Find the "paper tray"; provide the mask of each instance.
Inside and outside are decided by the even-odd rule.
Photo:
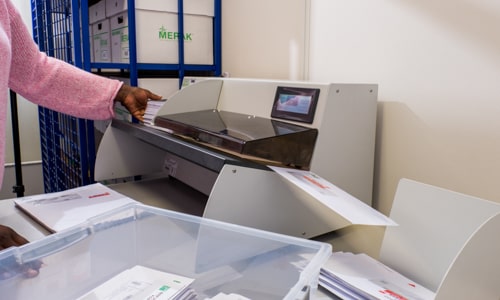
[[[13,248],[0,253],[0,265],[3,273],[8,272],[11,277],[0,281],[0,294],[6,299],[74,299],[82,295],[126,269],[139,265],[196,279],[192,286],[200,299],[210,298],[222,292],[226,294],[235,293],[251,299],[305,299],[309,288],[316,289],[320,269],[331,254],[331,248],[329,244],[267,232],[138,204],[131,204],[95,218],[84,224],[52,235],[18,248]],[[44,264],[36,278],[24,279],[20,266],[40,259]]]
[[[176,134],[192,138],[197,141],[217,147],[221,150],[226,150],[261,159],[274,161],[284,165],[289,165],[309,169],[318,133],[318,129],[310,128],[276,120],[227,111],[207,110],[181,113],[157,116],[154,122],[156,126],[170,130]]]

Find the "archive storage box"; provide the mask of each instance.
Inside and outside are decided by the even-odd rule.
[[[111,62],[111,37],[110,20],[106,17],[106,13],[105,11],[106,7],[105,2],[106,1],[102,0],[89,7],[89,21],[91,37],[91,62]]]
[[[251,299],[301,299],[307,297],[308,289],[315,289],[320,269],[331,254],[331,246],[327,244],[258,230],[137,204],[131,204],[95,218],[84,224],[55,234],[21,247],[0,252],[0,264],[4,278],[0,282],[0,294],[2,299],[76,299],[124,271],[139,266],[193,278],[192,288],[197,295],[197,299],[208,299],[223,294],[235,294]],[[38,276],[28,279],[23,276],[23,269],[35,262],[43,262]]]
[[[93,24],[106,18],[106,13],[105,8],[106,10],[106,4],[104,0],[102,0],[98,2],[89,7],[89,24]]]
[[[179,62],[179,39],[184,39],[184,64],[193,64],[210,65],[214,63],[213,47],[213,32],[214,0],[185,0],[183,20],[184,20],[184,33],[182,38],[179,34],[177,0],[135,0],[136,41],[137,63],[156,63],[175,64]],[[111,35],[112,61],[118,63],[129,63],[129,26],[127,0],[106,0],[106,14],[110,21]]]
[[[93,52],[92,56],[94,60],[92,62],[111,62],[111,49],[110,26],[109,19],[105,19],[92,24],[92,42]]]

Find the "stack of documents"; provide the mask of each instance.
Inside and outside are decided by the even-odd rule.
[[[341,252],[335,252],[321,270],[319,279],[320,285],[341,299],[364,299],[411,300],[426,300],[435,298],[435,293],[409,279],[378,261],[365,254],[357,254]]]
[[[165,103],[166,99],[162,99],[164,100],[149,100],[145,111],[144,118],[144,124],[150,125],[154,125],[154,118],[159,110],[163,105]]]
[[[31,217],[50,232],[57,232],[82,223],[93,217],[110,211],[131,203],[137,203],[137,201],[123,195],[99,183],[93,184],[63,191],[24,197],[14,199],[15,206]]]
[[[268,166],[278,174],[304,191],[344,218],[352,224],[362,225],[383,226],[397,226],[397,223],[370,206],[358,199],[311,171],[277,167],[273,166]]]
[[[79,300],[142,300],[157,299],[188,300],[197,299],[195,292],[190,288],[190,284],[194,281],[194,279],[175,274],[164,272],[138,265],[120,273],[78,299]]]

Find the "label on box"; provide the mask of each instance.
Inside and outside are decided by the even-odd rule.
[[[80,300],[98,300],[102,299],[111,300],[128,299],[132,300],[167,299],[176,299],[173,298],[185,294],[193,295],[193,291],[189,289],[189,285],[194,281],[194,279],[178,275],[160,271],[140,266],[136,266],[122,272],[99,286],[79,299]]]

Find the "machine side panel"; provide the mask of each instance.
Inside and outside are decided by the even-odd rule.
[[[210,109],[216,109],[221,91],[222,85],[222,79],[206,79],[187,86],[180,90],[169,99],[165,103],[158,111],[156,115],[163,115],[177,113],[187,112]]]
[[[390,216],[400,226],[386,228],[380,252],[380,261],[392,268],[432,290],[436,291],[456,257],[471,238],[488,220],[500,213],[500,207],[498,203],[488,201],[407,179],[402,179],[399,183],[393,203]],[[496,232],[487,242],[480,248],[475,253],[478,260],[484,256],[490,255],[483,249],[491,247],[498,249],[498,226]],[[497,262],[498,251],[494,258]],[[487,299],[479,297],[476,299]],[[462,299],[470,299],[466,297]]]
[[[141,141],[129,134],[112,126],[108,126],[100,145],[96,156],[95,173],[95,180],[98,181],[109,179],[113,179],[146,174],[150,174],[163,171],[165,152],[161,149],[148,144]]]
[[[436,294],[436,300],[457,299],[494,299],[500,295],[500,286],[497,281],[500,279],[500,261],[497,256],[500,252],[500,240],[498,237],[498,232],[500,228],[500,213],[499,213],[484,223],[467,242],[453,262],[445,276]]]
[[[312,160],[311,171],[321,176],[365,203],[371,205],[372,199],[376,124],[377,104],[377,85],[365,84],[332,84],[329,91],[328,102],[324,109],[321,123],[318,127],[319,133]]]
[[[314,237],[350,225],[348,221],[291,183],[287,183],[279,174],[271,171],[229,165],[225,165],[218,177],[205,208],[204,217],[289,235],[306,238]]]

